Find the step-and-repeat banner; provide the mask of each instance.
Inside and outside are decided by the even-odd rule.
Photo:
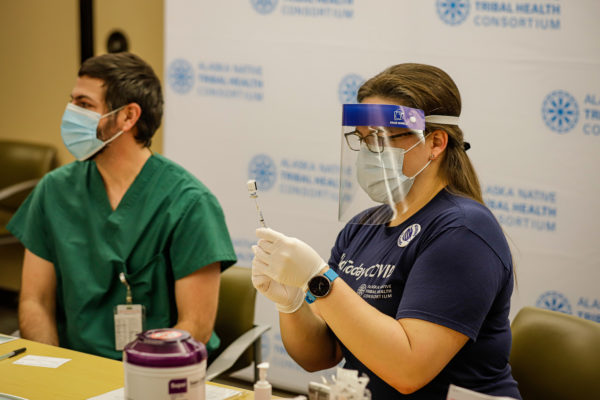
[[[268,226],[311,244],[326,260],[341,225],[337,220],[342,103],[354,102],[359,84],[391,65],[408,61],[438,65],[455,79],[463,98],[461,125],[472,148],[468,151],[481,179],[485,201],[501,223],[513,249],[518,282],[513,299],[512,316],[526,304],[560,311],[600,322],[600,247],[598,241],[600,183],[598,177],[600,141],[600,4],[597,0],[495,1],[451,0],[227,0],[219,1],[179,0],[165,2],[166,22],[165,90],[166,94],[165,154],[192,172],[214,192],[223,206],[240,265],[250,266],[258,219],[254,202],[249,198],[246,181],[256,178],[259,188],[259,202]],[[305,391],[308,380],[319,377],[305,373],[288,356],[281,342],[275,307],[259,295],[256,321],[274,326],[263,338],[263,358],[271,362],[270,378],[275,385]]]

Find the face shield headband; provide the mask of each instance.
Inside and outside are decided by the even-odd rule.
[[[340,221],[347,222],[356,215],[363,214],[357,219],[364,223],[386,223],[396,215],[396,205],[402,202],[408,193],[416,176],[428,166],[430,161],[412,172],[412,176],[406,176],[403,171],[404,155],[419,145],[424,146],[424,134],[426,122],[454,125],[458,125],[459,117],[437,115],[425,116],[423,110],[403,106],[386,104],[344,104],[342,120],[343,129],[339,204],[338,215]],[[376,207],[377,215],[375,219],[368,212],[373,205],[373,201],[390,207]]]
[[[343,104],[342,126],[376,126],[406,128],[414,130],[425,131],[425,122],[440,124],[455,125],[459,125],[459,117],[453,116],[433,115],[425,116],[423,110],[398,105],[380,104]]]

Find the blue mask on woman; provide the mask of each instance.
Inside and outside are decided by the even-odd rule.
[[[120,107],[104,115],[86,109],[70,103],[68,103],[62,118],[61,129],[61,135],[64,143],[71,154],[81,161],[86,160],[103,148],[107,144],[114,140],[124,132],[122,130],[107,141],[103,141],[97,138],[97,132],[100,119],[110,115],[124,108]]]

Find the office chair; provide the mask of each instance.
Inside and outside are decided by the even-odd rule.
[[[232,266],[221,274],[221,279],[218,308],[214,330],[221,339],[221,346],[217,353],[209,357],[209,364],[206,375],[206,380],[211,380],[222,374],[229,374],[246,367],[254,363],[254,376],[256,381],[258,377],[257,365],[261,362],[261,345],[260,338],[263,333],[270,329],[269,325],[254,326],[254,315],[256,292],[251,280],[251,268]]]
[[[600,398],[600,324],[595,322],[558,312],[532,307],[524,307],[517,314],[511,325],[513,341],[510,359],[514,378],[518,381],[520,391],[524,400],[579,400]]]
[[[9,220],[40,179],[49,171],[57,166],[56,149],[52,146],[14,141],[0,140],[0,286],[5,289],[18,291],[20,287],[21,268],[24,249],[18,241],[6,228]]]

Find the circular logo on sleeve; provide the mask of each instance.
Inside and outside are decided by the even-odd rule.
[[[414,224],[412,225],[411,225],[405,229],[403,231],[400,235],[397,243],[399,247],[406,247],[419,233],[422,227],[418,224]]]

